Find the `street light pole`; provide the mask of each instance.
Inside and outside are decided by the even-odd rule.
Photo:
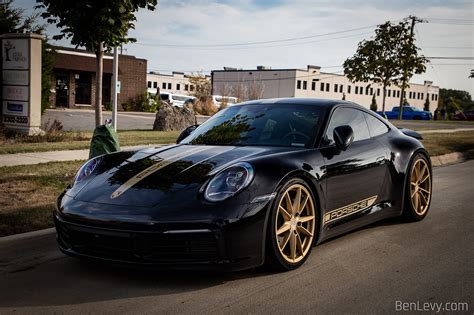
[[[117,106],[118,74],[118,51],[117,47],[114,47],[113,71],[113,75],[112,82],[113,80],[112,89],[112,124],[114,131],[117,131]]]

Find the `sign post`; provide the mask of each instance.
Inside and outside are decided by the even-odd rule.
[[[28,135],[35,135],[41,133],[41,54],[42,36],[35,34],[5,34],[0,36],[2,53],[2,105],[3,123],[6,129]]]

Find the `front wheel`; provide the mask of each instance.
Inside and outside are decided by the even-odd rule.
[[[426,216],[431,202],[432,182],[432,170],[428,159],[422,154],[417,154],[413,159],[407,177],[407,185],[405,199],[404,212],[403,214],[406,219],[413,221],[420,221]]]
[[[267,263],[276,269],[283,270],[290,270],[295,269],[302,265],[308,257],[312,249],[316,231],[316,223],[317,215],[314,196],[307,184],[302,179],[291,179],[281,188],[271,210],[267,233]]]

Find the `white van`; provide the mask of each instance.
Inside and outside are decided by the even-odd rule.
[[[216,95],[212,95],[212,100],[214,104],[217,108],[220,108],[224,102],[225,105],[226,103],[226,106],[231,106],[237,104],[238,100],[236,97],[226,96]]]
[[[160,100],[165,101],[171,105],[174,106],[182,107],[185,103],[186,102],[190,100],[195,100],[196,98],[192,96],[175,94],[168,92],[160,92]]]

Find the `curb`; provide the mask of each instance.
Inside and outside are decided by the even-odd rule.
[[[436,166],[435,167],[448,165],[455,164],[463,162],[467,160],[468,155],[473,154],[474,154],[474,150],[469,150],[465,152],[454,152],[442,155],[435,156],[431,157],[432,166]]]
[[[10,235],[8,236],[0,237],[0,245],[9,242],[14,241],[18,241],[27,239],[34,238],[50,234],[55,233],[55,228],[53,227],[51,228],[50,228],[34,231],[23,233]]]

